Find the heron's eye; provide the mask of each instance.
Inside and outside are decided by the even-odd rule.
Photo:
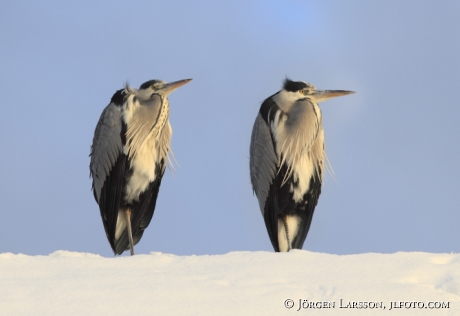
[[[301,89],[303,90],[299,90],[299,92],[305,95],[306,93],[307,95],[307,90],[305,89]]]

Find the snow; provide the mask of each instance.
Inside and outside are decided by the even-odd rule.
[[[221,255],[183,256],[153,252],[147,255],[107,258],[95,254],[64,251],[57,251],[47,256],[32,256],[8,253],[0,254],[0,315],[252,315],[460,315],[460,254],[438,254],[414,252],[401,252],[390,254],[369,253],[352,255],[336,255],[297,250],[286,253],[252,252],[233,252]],[[381,304],[381,308],[352,309],[353,302],[375,302],[368,305]],[[392,302],[401,302],[410,308],[391,308]],[[286,299],[292,299],[294,305],[290,310],[284,306]],[[421,310],[413,305],[425,306]],[[314,303],[317,308],[307,306]]]

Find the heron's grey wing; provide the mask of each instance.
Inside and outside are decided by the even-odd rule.
[[[123,148],[126,129],[121,117],[121,106],[110,103],[104,110],[96,127],[91,154],[90,172],[93,179],[93,192],[96,200],[99,205],[101,215],[108,240],[114,250],[115,231],[116,227],[118,212],[123,196],[123,190],[126,173],[129,170],[127,157],[123,152]]]
[[[258,199],[260,209],[264,217],[265,224],[272,244],[276,252],[278,248],[278,216],[279,212],[276,193],[275,195],[269,194],[275,177],[276,177],[278,166],[278,158],[276,154],[274,142],[269,127],[266,122],[259,113],[254,124],[251,140],[250,153],[250,172],[253,189]]]
[[[277,168],[278,161],[269,127],[259,112],[254,124],[251,138],[250,153],[250,176],[253,189],[258,199],[260,209],[263,215],[264,211],[265,202],[267,198],[270,186],[275,176]]]
[[[122,130],[121,107],[111,103],[103,111],[96,127],[91,148],[91,152],[90,173],[93,179],[93,191],[95,199],[99,204],[101,190],[107,177],[123,149],[122,139],[120,135]]]

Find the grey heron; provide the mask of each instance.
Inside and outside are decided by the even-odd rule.
[[[191,78],[170,83],[160,80],[151,80],[144,83],[137,89],[130,87],[126,84],[124,88],[116,91],[107,107],[103,110],[95,130],[91,151],[90,172],[94,197],[99,206],[100,213],[108,240],[116,256],[129,249],[134,256],[134,246],[138,243],[151,220],[153,215],[161,182],[169,157],[172,130],[169,120],[169,108],[168,95],[179,87],[191,81]]]
[[[322,115],[318,103],[333,97],[348,95],[355,92],[340,90],[318,90],[311,84],[300,81],[292,81],[286,78],[282,90],[267,98],[262,104],[254,124],[251,138],[250,153],[250,176],[253,189],[258,199],[259,204],[272,245],[276,252],[286,252],[293,248],[301,249],[308,233],[314,212],[321,190],[321,186],[325,169],[325,154],[324,133],[322,123]]]

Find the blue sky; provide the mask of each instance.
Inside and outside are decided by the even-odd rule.
[[[327,153],[335,174],[326,178],[304,249],[335,254],[408,251],[459,252],[460,194],[458,182],[460,178],[460,112],[457,92],[460,81],[460,3],[453,1],[260,1],[161,1],[63,2],[5,2],[0,13],[0,83],[3,88],[0,121],[0,195],[2,202],[0,229],[0,252],[47,254],[60,249],[112,256],[92,193],[88,157],[95,126],[101,112],[115,91],[128,81],[135,87],[150,79],[176,80],[190,78],[195,80],[171,94],[172,149],[180,166],[174,173],[165,172],[153,220],[136,249],[139,254],[159,251],[181,255],[225,253],[231,251],[272,251],[271,245],[249,179],[249,145],[252,126],[262,100],[280,89],[284,77],[311,82],[321,89],[354,90],[356,94],[322,103]]]

